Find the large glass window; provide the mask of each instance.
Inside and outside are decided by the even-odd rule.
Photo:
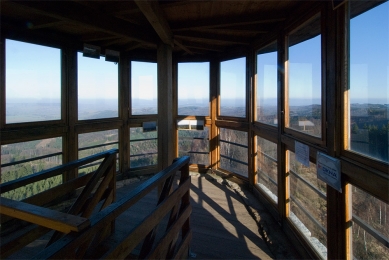
[[[178,130],[178,141],[179,157],[184,156],[190,156],[190,163],[192,164],[209,165],[209,131],[208,127],[204,127],[204,130]]]
[[[309,167],[307,167],[298,162],[293,152],[289,151],[290,163],[289,167],[290,185],[290,219],[306,238],[317,252],[325,259],[327,258],[327,211],[326,188],[326,184],[317,178],[316,165],[312,163],[309,163]]]
[[[238,131],[224,128],[220,128],[220,166],[221,168],[240,175],[248,178],[248,137],[246,132]]]
[[[61,136],[56,138],[51,138],[11,144],[5,145],[1,145],[1,182],[3,183],[18,179],[62,164],[62,140]],[[22,200],[26,198],[58,185],[62,183],[62,176],[58,176],[32,183],[1,195],[5,197],[16,200]]]
[[[110,130],[94,132],[82,134],[79,134],[78,139],[79,155],[78,153],[79,159],[106,151],[112,149],[118,149],[118,129],[113,129],[115,130]],[[83,166],[79,168],[79,175],[89,173],[96,170],[100,164],[102,160],[98,160],[90,164]],[[118,162],[116,167],[118,170]]]
[[[7,39],[6,42],[6,102],[6,123],[34,122],[38,121],[57,120],[61,119],[61,51],[58,49],[27,43]]]
[[[348,149],[374,158],[382,161],[389,162],[389,91],[389,3],[385,2],[371,9],[371,5],[379,2],[357,2],[351,1],[350,40],[350,78],[349,101],[349,132]],[[361,9],[366,11],[361,13]]]
[[[83,53],[78,53],[78,120],[118,117],[118,65],[112,62],[108,62],[103,59],[98,59],[83,57]]]
[[[205,62],[203,63],[178,63],[178,114],[181,115],[204,116],[209,116],[209,62]]]
[[[157,74],[157,63],[143,62],[139,62],[131,61],[131,115],[137,115],[158,114],[158,92],[157,85],[158,81]]]
[[[278,187],[277,180],[278,176],[277,169],[277,144],[274,143],[258,136],[257,137],[257,167],[258,175],[257,182],[259,187],[276,203],[279,201],[277,196],[278,192]]]
[[[288,88],[289,119],[289,123],[288,127],[301,132],[314,136],[321,137],[322,112],[321,103],[322,84],[321,81],[321,55],[320,14],[318,14],[306,24],[289,35],[288,79],[287,90]]]
[[[353,227],[352,231],[353,255],[355,259],[386,259],[389,254],[389,205],[365,192],[355,187],[352,187],[352,195]]]
[[[277,112],[277,75],[278,71],[277,60],[277,43],[275,42],[270,45],[259,51],[257,57],[257,121],[268,124],[273,125],[278,125]]]
[[[158,161],[158,135],[157,131],[144,131],[142,127],[132,127],[130,130],[130,168],[135,168],[140,167],[157,165]]]
[[[220,67],[220,116],[245,117],[246,115],[246,58],[240,58],[221,62]]]

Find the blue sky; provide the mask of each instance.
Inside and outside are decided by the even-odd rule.
[[[351,63],[350,68],[351,102],[362,100],[385,99],[389,104],[389,3],[387,2],[351,20],[350,39],[350,51]],[[36,45],[6,40],[6,99],[17,98],[49,98],[56,99],[60,97],[60,50]],[[320,36],[296,45],[290,48],[290,67],[291,75],[289,80],[290,86],[290,98],[320,98]],[[81,99],[117,99],[118,95],[117,88],[118,82],[117,78],[118,66],[111,62],[106,62],[102,56],[100,60],[82,57],[79,53],[79,89],[78,94]],[[210,93],[201,89],[209,86],[209,63],[191,64],[179,64],[179,84],[186,85],[179,90],[179,98],[188,97],[198,99],[208,99]],[[244,98],[246,94],[245,90],[246,58],[240,58],[221,63],[221,97],[227,99],[233,98],[238,99]],[[155,98],[157,85],[156,64],[140,63],[134,66],[132,83],[134,98]],[[267,64],[266,79],[258,78],[258,82],[265,82],[269,85],[275,86],[273,64]],[[265,97],[272,98],[276,95],[275,89],[270,88],[263,92]],[[142,91],[139,91],[139,83],[142,83]]]
[[[386,99],[386,103],[389,103],[389,1],[377,7],[354,18],[350,22],[350,97],[351,101],[367,102],[371,99]]]

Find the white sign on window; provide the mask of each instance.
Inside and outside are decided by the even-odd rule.
[[[337,159],[329,156],[318,151],[317,156],[317,178],[325,182],[332,187],[340,192],[342,192],[341,185],[341,169],[340,160]]]
[[[309,167],[309,146],[299,142],[295,141],[295,148],[296,160],[306,166]]]

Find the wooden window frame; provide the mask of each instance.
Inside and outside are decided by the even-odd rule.
[[[284,98],[283,102],[284,110],[282,113],[284,115],[284,119],[283,131],[284,133],[294,137],[299,140],[301,140],[317,145],[321,146],[325,146],[327,141],[326,136],[326,127],[327,123],[326,112],[326,79],[325,66],[326,62],[325,51],[326,34],[325,27],[326,29],[324,16],[325,12],[321,9],[311,11],[308,15],[304,17],[302,21],[287,31],[285,35],[285,41],[284,50],[285,54],[284,65],[285,70],[284,83]],[[289,39],[289,35],[293,33],[299,29],[303,27],[313,19],[314,19],[316,15],[320,15],[321,55],[321,137],[317,137],[312,135],[305,134],[295,129],[289,128]],[[278,120],[280,124],[281,118]]]

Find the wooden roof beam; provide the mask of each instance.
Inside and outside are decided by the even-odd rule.
[[[101,13],[94,13],[85,7],[74,2],[64,2],[60,5],[54,1],[26,1],[22,2],[13,2],[11,3],[19,8],[24,8],[39,14],[80,25],[81,26],[87,26],[92,28],[132,40],[144,43],[155,44],[155,36],[147,33],[140,27],[123,21],[114,17],[107,16]]]
[[[195,54],[190,50],[178,39],[174,38],[174,44],[176,45],[187,53],[191,55]]]
[[[141,0],[135,0],[135,2],[152,26],[160,38],[164,43],[168,45],[173,46],[173,35],[169,25],[160,8],[157,1]]]
[[[201,32],[193,31],[191,32],[182,32],[175,34],[175,37],[188,39],[208,41],[232,44],[249,45],[250,43],[250,38],[238,36],[228,35],[222,35],[213,33]]]
[[[182,21],[171,23],[171,28],[173,32],[176,32],[193,29],[212,28],[219,28],[233,26],[241,26],[253,24],[270,23],[275,23],[280,22],[285,20],[284,16],[277,15],[273,16],[257,14],[258,15],[247,16],[241,17],[243,16],[231,17],[222,17],[209,19],[188,21]]]

